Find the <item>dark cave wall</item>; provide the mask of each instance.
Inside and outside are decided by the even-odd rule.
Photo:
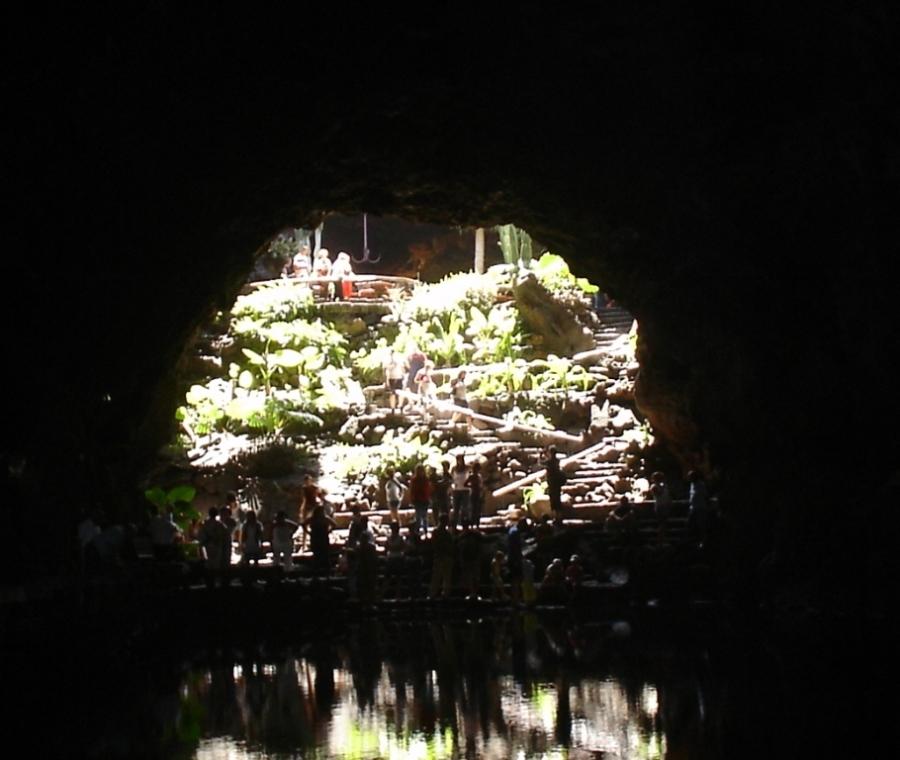
[[[158,443],[171,407],[171,372],[193,330],[213,307],[231,300],[261,244],[285,226],[312,226],[321,212],[392,214],[435,223],[469,225],[514,221],[569,259],[636,314],[641,326],[641,405],[688,462],[699,453],[717,473],[750,567],[775,544],[789,557],[822,557],[832,536],[814,537],[844,506],[848,491],[863,504],[893,464],[892,427],[900,415],[888,365],[898,349],[890,271],[897,225],[891,204],[898,180],[897,102],[889,73],[894,11],[820,13],[812,22],[783,10],[732,20],[696,17],[674,9],[611,10],[598,21],[556,16],[526,4],[515,17],[394,19],[322,9],[305,19],[306,37],[281,19],[232,19],[217,11],[146,5],[130,17],[80,17],[75,27],[49,31],[50,57],[25,51],[6,87],[18,107],[11,176],[20,178],[9,245],[24,253],[6,266],[15,291],[5,306],[17,330],[8,348],[23,359],[7,396],[6,459],[27,462],[26,476],[13,484],[18,498],[59,509],[110,498],[124,509],[134,472]],[[869,435],[866,445],[848,443],[848,431]],[[872,427],[873,400],[882,426]]]

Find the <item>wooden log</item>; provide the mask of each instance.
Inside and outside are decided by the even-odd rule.
[[[512,423],[504,419],[478,413],[467,407],[461,407],[447,401],[432,400],[431,406],[444,411],[450,411],[500,427],[506,427],[515,430],[543,435],[550,438],[570,443],[582,443],[584,438],[559,431],[540,428],[519,423]],[[405,390],[400,390],[396,394],[403,398],[414,401],[423,401],[419,395]]]
[[[543,468],[539,470],[502,487],[492,492],[492,496],[497,498],[522,488],[524,486],[541,479],[546,476],[546,469]],[[604,440],[560,460],[560,467],[562,468],[591,454],[599,450],[607,444]]]

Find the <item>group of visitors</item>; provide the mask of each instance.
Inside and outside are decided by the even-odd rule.
[[[484,590],[493,601],[527,605],[543,599],[553,603],[567,601],[588,576],[580,557],[574,553],[567,563],[555,556],[542,568],[544,578],[537,586],[535,563],[525,555],[526,540],[531,528],[527,519],[519,520],[502,536],[485,535],[476,525],[466,521],[457,527],[452,525],[447,514],[441,514],[437,527],[426,537],[413,522],[404,537],[399,522],[390,522],[388,537],[384,540],[383,584],[378,586],[378,557],[376,531],[370,526],[366,515],[355,509],[339,566],[348,576],[351,594],[365,604],[371,604],[378,598],[417,598],[426,590],[422,586],[426,563],[430,559],[431,569],[427,584],[427,597],[433,600],[448,599],[458,594],[468,600],[480,599]]]
[[[450,461],[442,460],[440,472],[432,467],[419,464],[407,484],[402,477],[393,467],[386,471],[385,490],[386,502],[393,522],[400,522],[399,507],[405,500],[415,509],[414,523],[423,534],[429,529],[428,514],[432,515],[431,526],[438,526],[443,515],[447,517],[448,523],[454,526],[464,524],[479,525],[482,515],[485,496],[485,487],[481,461],[477,459],[467,465],[464,454],[459,453],[452,467]]]
[[[354,274],[350,257],[346,252],[339,252],[332,263],[328,248],[319,248],[312,257],[309,245],[303,245],[297,253],[285,263],[281,274],[283,278],[292,278],[319,281],[310,284],[314,291],[322,295],[328,295],[338,300],[351,298],[353,291],[353,278]]]
[[[399,351],[391,351],[383,367],[384,384],[388,391],[389,409],[403,411],[411,411],[418,408],[428,417],[429,410],[437,398],[436,384],[433,377],[434,363],[416,346],[404,357]],[[450,399],[455,407],[469,408],[466,386],[466,370],[459,370],[450,383]],[[451,420],[455,424],[463,414],[455,409]],[[466,416],[467,425],[471,424]]]
[[[688,488],[688,527],[695,536],[700,549],[708,542],[710,530],[715,518],[716,512],[710,500],[705,480],[699,471],[693,469],[687,473]],[[670,487],[664,473],[656,470],[651,476],[651,483],[648,494],[653,499],[653,513],[657,529],[657,545],[666,543],[666,531],[674,510],[674,501]],[[605,520],[605,528],[607,532],[620,538],[629,539],[634,538],[638,530],[639,518],[637,510],[627,496],[621,496],[615,508],[610,511]]]

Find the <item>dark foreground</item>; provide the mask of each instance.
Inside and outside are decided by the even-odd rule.
[[[848,621],[790,637],[757,620],[739,617],[718,604],[698,602],[662,606],[628,600],[605,607],[578,605],[527,610],[481,604],[389,603],[370,610],[336,601],[323,584],[300,594],[290,588],[235,587],[144,597],[130,607],[126,599],[74,603],[60,614],[3,620],[3,690],[7,693],[5,729],[35,757],[352,757],[578,757],[611,758],[858,757],[887,724],[879,717],[888,680],[878,634]]]

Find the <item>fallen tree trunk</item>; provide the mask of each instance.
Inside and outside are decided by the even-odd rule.
[[[510,422],[504,419],[475,412],[470,408],[458,406],[451,402],[434,400],[430,402],[431,406],[441,410],[453,412],[494,425],[520,431],[533,433],[569,443],[582,443],[584,438],[559,431],[540,428],[519,423]],[[422,398],[418,394],[401,390],[396,394],[406,399],[421,402]]]
[[[546,476],[546,469],[543,468],[535,472],[517,480],[492,492],[492,496],[496,498],[505,495],[521,488]],[[560,462],[560,467],[562,468],[573,462],[577,461],[599,450],[607,444],[604,440],[581,451],[564,458]]]

